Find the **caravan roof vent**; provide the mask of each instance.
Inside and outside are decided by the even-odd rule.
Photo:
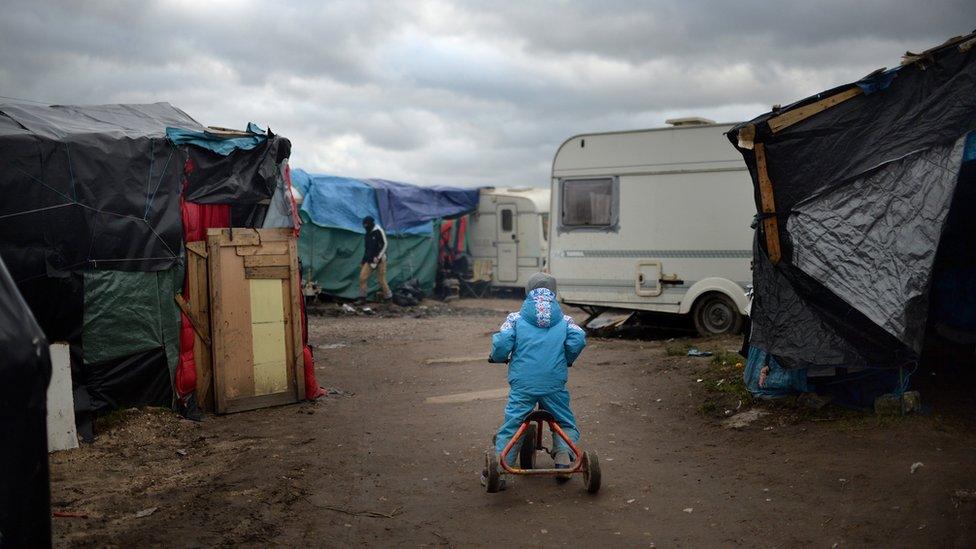
[[[715,121],[710,119],[699,117],[686,117],[682,118],[676,118],[668,119],[664,122],[669,125],[677,127],[684,126],[691,126],[715,124]]]

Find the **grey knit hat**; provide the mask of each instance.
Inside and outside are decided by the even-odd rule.
[[[539,272],[530,276],[527,282],[525,289],[526,293],[539,288],[544,288],[548,289],[554,293],[557,291],[557,282],[555,278],[547,273]]]

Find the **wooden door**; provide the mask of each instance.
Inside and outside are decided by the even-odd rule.
[[[296,240],[290,229],[209,229],[208,236],[209,282],[211,315],[212,362],[215,409],[217,413],[228,413],[296,402],[304,395],[303,356],[301,329],[301,299]]]

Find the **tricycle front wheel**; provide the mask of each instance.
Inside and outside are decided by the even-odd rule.
[[[583,459],[583,479],[587,492],[591,494],[595,494],[599,491],[601,483],[601,474],[598,455],[594,452],[583,452],[582,461]]]

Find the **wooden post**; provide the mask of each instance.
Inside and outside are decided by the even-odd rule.
[[[755,153],[759,182],[762,213],[768,215],[762,220],[765,235],[767,252],[771,262],[775,265],[779,263],[781,256],[780,239],[772,183],[768,175],[766,155],[763,143],[755,143]]]

